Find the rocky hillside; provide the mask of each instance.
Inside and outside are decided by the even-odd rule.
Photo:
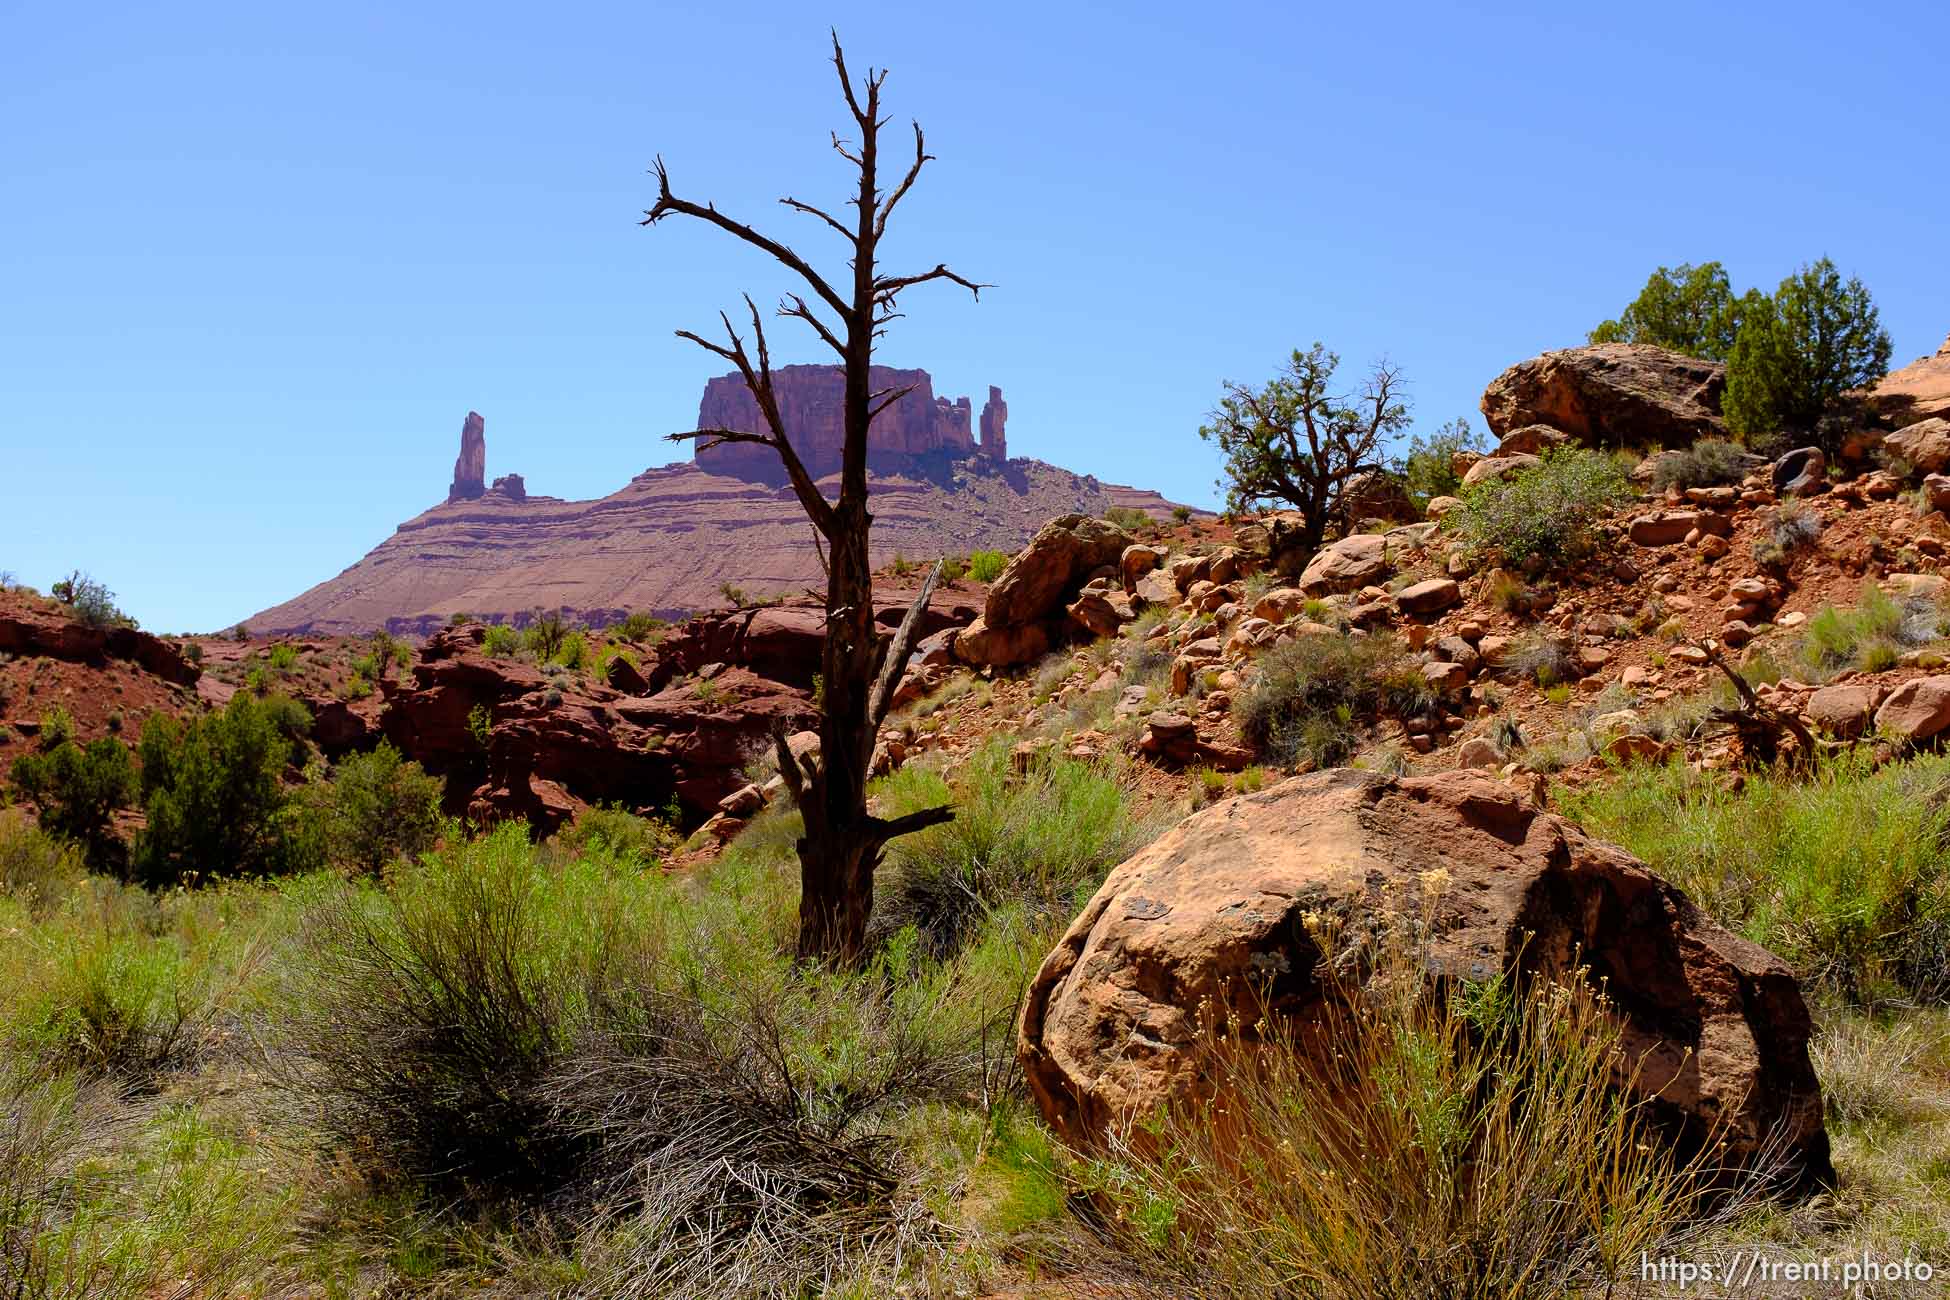
[[[379,629],[424,636],[463,612],[494,622],[523,622],[539,608],[598,625],[634,610],[670,617],[722,604],[727,582],[755,597],[800,592],[818,583],[821,570],[802,511],[774,465],[740,454],[751,447],[701,449],[694,461],[650,469],[610,496],[581,502],[529,494],[520,474],[486,480],[484,422],[469,412],[448,499],[398,526],[395,534],[340,574],[245,621],[255,633],[357,634]],[[1173,504],[1157,493],[1108,483],[1032,459],[1007,459],[1002,396],[993,388],[975,437],[969,403],[934,399],[925,371],[887,371],[889,384],[917,386],[878,423],[873,457],[874,543],[877,563],[986,549],[1014,550],[1053,515],[1128,507],[1165,517]],[[836,416],[822,367],[788,367],[780,372],[790,434],[806,451],[816,473],[836,473]],[[699,417],[705,427],[748,426],[752,414],[720,377],[707,389]]]

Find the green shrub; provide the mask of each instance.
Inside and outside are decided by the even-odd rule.
[[[328,861],[374,871],[402,858],[411,859],[429,850],[439,835],[442,782],[426,774],[417,762],[405,761],[391,743],[383,741],[372,752],[344,757],[327,779],[314,780],[307,788],[306,797]]]
[[[1760,516],[1765,533],[1754,541],[1754,558],[1763,565],[1786,566],[1799,551],[1813,543],[1820,535],[1823,525],[1820,516],[1804,502],[1789,500]]]
[[[643,642],[653,633],[668,626],[664,620],[643,612],[631,612],[619,626],[618,631],[623,639],[635,642]]]
[[[989,918],[1005,911],[1025,916],[1040,930],[1063,924],[1112,868],[1162,830],[1157,818],[1136,815],[1129,789],[1114,768],[1058,757],[1037,762],[1023,775],[1015,772],[1010,741],[995,738],[953,772],[953,783],[919,766],[905,767],[878,785],[876,796],[892,816],[953,801],[955,821],[893,842],[876,891],[875,932],[885,935],[913,925],[929,955],[944,959],[964,949]]]
[[[137,837],[134,854],[136,876],[147,884],[160,886],[193,879],[282,873],[312,865],[317,851],[283,784],[282,776],[294,753],[293,738],[311,725],[309,715],[300,705],[282,696],[259,697],[239,692],[224,710],[183,723],[160,713],[149,716],[140,739],[142,801],[149,825]]]
[[[55,599],[70,607],[78,620],[93,628],[135,627],[136,623],[115,606],[113,593],[100,582],[77,569],[67,578],[54,583],[50,591]]]
[[[601,893],[537,875],[524,826],[516,824],[402,867],[383,891],[351,883],[316,906],[309,917],[290,1045],[307,1065],[290,1082],[319,1101],[319,1119],[368,1173],[381,1179],[406,1177],[438,1196],[531,1199],[556,1191],[569,1175],[584,1144],[555,1127],[535,1090],[547,1070],[565,1052],[589,1004],[591,963],[600,962],[615,919],[589,907]],[[593,884],[582,871],[574,884]]]
[[[1874,384],[1888,369],[1892,344],[1869,292],[1856,277],[1844,282],[1830,259],[1822,258],[1782,280],[1773,297],[1751,293],[1728,362],[1726,389],[1721,401],[1729,430],[1750,439],[1779,432],[1814,435],[1831,455],[1839,449],[1839,429],[1823,419],[1842,404],[1846,393]]]
[[[582,671],[589,665],[590,654],[587,637],[581,630],[573,630],[564,636],[559,648],[552,657],[554,661],[573,671]]]
[[[50,832],[73,840],[82,850],[90,866],[100,871],[119,867],[124,849],[112,826],[115,813],[132,803],[137,781],[129,750],[118,740],[103,736],[80,748],[59,724],[43,728],[41,752],[20,755],[12,765],[11,778],[20,791],[41,807],[41,825]],[[46,745],[50,735],[57,736],[54,745]]]
[[[1725,361],[1733,347],[1742,320],[1743,300],[1734,297],[1728,276],[1719,261],[1699,265],[1681,264],[1675,268],[1657,267],[1637,297],[1617,319],[1604,321],[1588,335],[1590,343],[1624,342],[1645,343],[1717,361]]]
[[[1304,635],[1282,643],[1262,659],[1259,673],[1234,702],[1234,715],[1243,736],[1259,755],[1286,766],[1306,761],[1323,768],[1345,764],[1358,747],[1359,734],[1384,714],[1409,716],[1432,704],[1434,693],[1391,636]]]
[[[574,853],[602,851],[620,862],[626,862],[646,870],[660,866],[678,846],[680,838],[667,822],[639,816],[618,805],[586,807],[568,824],[556,833],[555,840],[560,846]]]
[[[1688,488],[1738,484],[1745,475],[1744,461],[1745,449],[1734,443],[1719,439],[1701,439],[1689,448],[1667,452],[1656,463],[1653,475],[1653,486],[1662,491],[1669,487]]]
[[[994,581],[1002,573],[1010,557],[998,550],[977,550],[970,554],[968,562],[969,575],[976,581],[985,583]]]
[[[484,634],[483,649],[490,657],[503,658],[514,655],[520,648],[521,636],[514,628],[501,624],[494,624],[487,627]]]
[[[1402,464],[1402,472],[1407,492],[1418,509],[1425,509],[1430,501],[1438,497],[1461,495],[1461,478],[1455,471],[1453,463],[1456,453],[1463,451],[1482,451],[1486,448],[1482,436],[1473,430],[1466,419],[1459,418],[1425,439],[1419,435],[1412,437]]]
[[[1547,453],[1540,464],[1479,485],[1464,498],[1463,506],[1444,517],[1443,524],[1456,530],[1466,550],[1477,556],[1495,555],[1513,564],[1535,557],[1554,564],[1587,554],[1595,542],[1595,526],[1610,509],[1631,496],[1629,481],[1612,457],[1586,448],[1562,448]]]
[[[287,674],[295,669],[298,661],[298,653],[296,647],[288,643],[281,643],[271,647],[267,655],[267,662],[271,670],[281,675]]]
[[[30,907],[38,909],[54,905],[76,886],[85,875],[85,864],[78,849],[35,825],[19,812],[0,809],[0,896],[25,900]]]
[[[1135,507],[1114,506],[1104,510],[1103,519],[1129,532],[1142,533],[1151,529],[1156,522],[1149,512]]]
[[[1899,602],[1871,583],[1864,585],[1856,607],[1847,611],[1826,604],[1806,622],[1798,650],[1799,658],[1817,678],[1826,678],[1850,666],[1876,672],[1895,665],[1904,650],[1938,640],[1941,611],[1934,601],[1924,597],[1911,597]]]
[[[1766,773],[1749,773],[1738,791],[1684,767],[1631,766],[1615,780],[1563,795],[1568,814],[1595,833],[1628,848],[1727,925],[1788,960],[1800,978],[1856,1003],[1870,1004],[1921,997],[1940,998],[1950,989],[1950,758],[1930,757],[1876,770],[1864,755],[1825,762],[1813,781],[1799,782]]]
[[[568,627],[557,611],[537,614],[522,636],[523,647],[534,655],[538,663],[545,663],[554,659],[560,651],[569,633]]]

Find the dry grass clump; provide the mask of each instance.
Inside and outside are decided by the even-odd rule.
[[[1317,1023],[1211,1021],[1204,1026],[1197,1069],[1217,1101],[1165,1110],[1119,1132],[1090,1180],[1117,1233],[1136,1251],[1211,1297],[1352,1296],[1552,1297],[1624,1281],[1645,1251],[1657,1256],[1711,1222],[1719,1169],[1672,1153],[1655,1135],[1650,1106],[1614,1084],[1631,1073],[1603,997],[1581,981],[1430,982],[1407,922],[1363,950],[1342,941],[1330,922],[1316,922],[1324,998]]]
[[[1410,716],[1434,704],[1434,692],[1392,636],[1343,634],[1301,636],[1281,643],[1261,659],[1257,673],[1235,701],[1233,711],[1242,735],[1258,754],[1284,766],[1308,761],[1321,768],[1346,763],[1358,749],[1361,734],[1382,716]]]

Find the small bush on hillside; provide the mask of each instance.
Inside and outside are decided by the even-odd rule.
[[[1456,473],[1453,464],[1456,453],[1465,451],[1480,452],[1487,448],[1482,435],[1473,430],[1466,419],[1459,418],[1425,439],[1418,435],[1411,438],[1407,453],[1402,462],[1402,472],[1407,492],[1418,509],[1425,509],[1431,500],[1444,496],[1460,496],[1461,476]]]
[[[524,633],[522,639],[523,647],[534,655],[538,663],[545,663],[554,659],[560,651],[569,633],[569,628],[558,612],[538,613]]]
[[[1522,678],[1548,689],[1575,680],[1580,676],[1577,661],[1566,643],[1541,633],[1533,631],[1520,636],[1507,650],[1503,665]]]
[[[78,620],[91,627],[104,628],[119,626],[134,627],[136,623],[115,606],[113,593],[97,580],[76,569],[68,578],[53,583],[51,593],[55,599],[70,607]]]
[[[491,657],[500,658],[510,657],[519,651],[522,637],[514,628],[501,624],[495,624],[487,627],[484,634],[483,645],[484,652]]]
[[[969,576],[976,581],[985,583],[994,581],[1007,565],[1009,558],[1006,554],[998,550],[977,550],[970,554],[968,562]]]
[[[883,936],[913,925],[929,954],[943,959],[962,950],[988,918],[1002,911],[1026,912],[1044,926],[1070,916],[1114,865],[1148,842],[1162,827],[1134,814],[1129,793],[1112,769],[1065,758],[1051,758],[1017,775],[1007,741],[990,741],[953,774],[953,784],[920,767],[903,768],[880,786],[877,796],[892,815],[955,801],[955,821],[894,842],[876,889],[875,931]]]
[[[319,1103],[318,1119],[376,1178],[405,1177],[442,1196],[527,1200],[549,1195],[567,1181],[585,1146],[553,1125],[535,1088],[570,1043],[577,1015],[588,1005],[590,964],[602,962],[614,921],[586,910],[587,896],[564,900],[537,877],[524,826],[512,825],[401,869],[385,892],[350,884],[312,910],[305,936],[299,1019],[292,1027],[293,1085]]]
[[[1823,525],[1819,515],[1802,501],[1787,501],[1763,514],[1764,534],[1754,542],[1754,554],[1757,561],[1765,565],[1785,567],[1801,549],[1812,544],[1820,535]]]
[[[23,794],[41,807],[41,824],[48,832],[71,839],[81,848],[90,866],[97,870],[117,869],[125,851],[113,828],[114,813],[130,805],[137,789],[135,771],[128,748],[114,738],[100,737],[81,748],[58,726],[43,728],[42,751],[19,756],[12,765],[11,778]]]
[[[309,713],[289,698],[238,693],[225,709],[184,723],[157,712],[146,721],[140,740],[142,802],[149,824],[137,837],[134,853],[135,873],[146,884],[161,886],[188,879],[275,874],[303,868],[315,861],[317,848],[282,782],[294,751],[294,736],[310,727]]]
[[[1318,1037],[1292,1023],[1204,1014],[1193,1069],[1222,1103],[1178,1106],[1118,1129],[1086,1184],[1109,1204],[1111,1229],[1133,1253],[1195,1284],[1196,1294],[1233,1300],[1274,1295],[1551,1297],[1602,1292],[1636,1274],[1642,1253],[1657,1256],[1710,1204],[1711,1153],[1683,1162],[1659,1141],[1653,1105],[1615,1086],[1623,1042],[1602,998],[1573,974],[1567,983],[1493,980],[1431,988],[1407,920],[1364,952],[1334,939],[1323,921],[1313,927],[1327,954],[1313,972],[1324,985]]]
[[[417,762],[406,761],[389,742],[382,741],[374,751],[346,756],[328,776],[312,781],[305,794],[328,861],[374,872],[401,858],[413,858],[430,849],[440,832],[441,781],[426,774]]]
[[[1463,506],[1444,517],[1443,526],[1455,529],[1468,552],[1478,555],[1495,555],[1512,564],[1535,558],[1554,564],[1587,554],[1595,542],[1595,526],[1611,508],[1632,496],[1628,478],[1611,456],[1584,448],[1565,448],[1547,453],[1540,464],[1476,486],[1464,500]]]
[[[1359,734],[1383,715],[1408,716],[1430,704],[1433,692],[1391,636],[1308,635],[1281,643],[1261,661],[1260,672],[1237,698],[1233,710],[1242,734],[1258,754],[1286,766],[1308,761],[1321,768],[1345,764],[1358,747]]]
[[[553,657],[554,661],[573,671],[582,671],[588,666],[590,659],[589,645],[585,634],[579,630],[570,632],[565,636],[559,649]]]
[[[1874,672],[1895,665],[1903,650],[1938,640],[1941,611],[1934,601],[1914,596],[1899,602],[1871,583],[1864,585],[1856,607],[1846,611],[1827,604],[1808,619],[1799,647],[1800,660],[1818,677],[1825,678],[1851,666]]]
[[[1866,758],[1851,756],[1825,762],[1814,781],[1803,783],[1751,772],[1738,792],[1684,767],[1631,766],[1614,781],[1564,794],[1567,813],[1593,832],[1628,848],[1725,924],[1788,960],[1800,978],[1859,1005],[1944,996],[1950,989],[1950,759],[1933,757],[1876,770]]]
[[[1653,487],[1662,491],[1669,487],[1688,488],[1738,484],[1745,475],[1743,460],[1746,451],[1740,445],[1720,439],[1701,439],[1689,448],[1668,453],[1657,460],[1653,473]]]
[[[271,670],[281,675],[288,674],[296,668],[298,660],[298,653],[296,647],[288,643],[281,643],[272,647],[267,654],[267,663]]]
[[[632,612],[618,625],[617,632],[623,639],[635,642],[643,642],[654,632],[661,630],[667,626],[664,620],[643,612]]]
[[[620,805],[586,807],[556,834],[555,841],[564,848],[575,853],[604,851],[620,862],[627,862],[647,870],[661,865],[678,846],[680,838],[667,822],[635,815]]]
[[[1150,530],[1157,522],[1147,511],[1134,507],[1113,506],[1104,510],[1103,519],[1129,532],[1140,533]]]
[[[1181,525],[1188,523],[1191,519],[1193,512],[1190,506],[1183,504],[1173,505],[1171,512],[1171,517],[1174,522]]]
[[[78,849],[33,824],[26,816],[16,811],[0,810],[0,896],[22,899],[37,910],[59,902],[83,877],[87,869]]]

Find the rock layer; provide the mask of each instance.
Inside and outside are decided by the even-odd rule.
[[[726,603],[719,589],[728,582],[757,597],[818,587],[822,573],[804,514],[789,489],[712,473],[686,463],[646,471],[610,497],[578,502],[514,491],[510,482],[475,499],[442,504],[400,525],[392,537],[335,577],[246,620],[258,633],[362,634],[381,627],[398,634],[430,635],[457,613],[521,624],[540,608],[601,624],[636,610],[672,617]],[[1042,462],[1018,458],[1004,466],[976,456],[938,477],[873,476],[873,560],[878,567],[901,555],[917,559],[991,548],[1014,552],[1051,516],[1124,506],[1166,516],[1173,504],[1157,494],[1105,483]],[[823,488],[836,496],[837,481],[828,479]]]

